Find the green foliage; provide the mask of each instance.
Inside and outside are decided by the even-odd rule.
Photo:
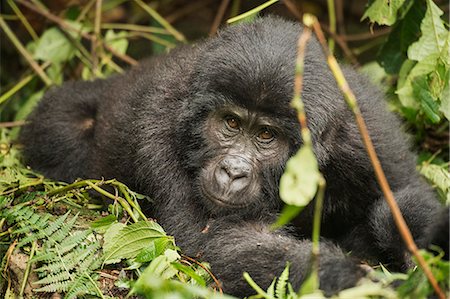
[[[318,168],[318,164],[312,148],[312,146],[304,146],[292,157],[291,157],[287,163],[285,172],[280,181],[280,195],[284,202],[291,205],[302,206],[306,206],[312,199],[316,193],[320,176]]]
[[[10,141],[17,137],[18,127],[11,130],[0,129],[0,256],[3,256],[0,266],[0,292],[5,290],[6,296],[11,298],[23,295],[17,286],[9,286],[10,257],[20,253],[28,256],[32,274],[24,274],[25,279],[36,287],[36,291],[23,296],[39,296],[49,292],[65,293],[65,298],[105,298],[110,292],[101,288],[103,265],[120,270],[122,274],[116,285],[147,298],[230,298],[205,287],[210,283],[207,265],[199,265],[180,256],[172,238],[155,222],[147,220],[140,209],[139,202],[146,199],[115,180],[105,181],[87,180],[66,184],[49,180],[20,164],[20,150]],[[424,145],[426,135],[445,136],[450,118],[449,57],[449,32],[440,8],[430,0],[398,0],[394,1],[372,0],[362,18],[380,24],[392,26],[392,30],[381,47],[377,59],[386,72],[380,74],[384,87],[391,87],[393,106],[415,131],[417,145]],[[70,79],[94,79],[122,71],[122,58],[116,55],[130,55],[136,36],[152,42],[145,50],[152,49],[154,53],[161,53],[173,47],[176,41],[184,41],[184,37],[159,15],[154,8],[141,1],[127,3],[135,9],[128,19],[147,25],[148,32],[132,24],[101,24],[104,28],[97,36],[89,13],[81,6],[74,5],[58,14],[59,18],[69,26],[49,25],[25,38],[19,38],[31,58],[35,59],[53,86]],[[288,165],[280,191],[289,204],[285,206],[275,228],[287,223],[316,195],[319,175],[311,146],[307,145],[301,149]],[[333,298],[424,298],[432,294],[432,290],[420,269],[413,269],[407,275],[378,273],[377,282],[365,281],[357,287],[343,291]],[[20,80],[8,74],[0,99],[0,121],[20,121],[25,119],[47,89],[37,72],[26,70]],[[288,281],[289,271],[288,266],[265,292],[246,274],[246,278],[257,293],[253,298],[325,298],[317,288],[316,274],[311,275],[300,291],[294,290]],[[435,187],[444,203],[450,204],[450,179],[446,151],[448,144],[441,151],[422,146],[437,157],[432,163],[428,160],[419,166],[420,171]],[[448,290],[449,264],[436,257],[423,253],[444,290]],[[260,10],[278,1],[272,0],[238,17],[244,21],[252,20]],[[124,0],[103,1],[104,14],[119,7]],[[395,278],[404,281],[397,293],[387,286]],[[96,36],[96,42],[89,48],[82,34]],[[106,212],[102,201],[107,197],[114,201]],[[104,186],[117,190],[117,194],[112,194],[105,190]],[[25,20],[16,13],[17,20],[25,24]],[[102,196],[92,196],[93,191],[101,192]],[[9,13],[2,11],[2,20]],[[142,14],[149,14],[143,23]],[[161,1],[155,1],[150,4],[159,5]],[[53,13],[41,5],[44,11]]]
[[[106,232],[104,246],[105,264],[117,263],[122,259],[134,258],[139,256],[140,260],[148,261],[148,256],[145,260],[142,255],[143,249],[147,255],[150,250],[153,254],[153,256],[157,255],[155,241],[159,241],[158,244],[163,244],[170,245],[167,243],[162,243],[161,240],[171,240],[173,244],[173,237],[167,236],[161,227],[154,221],[141,221],[127,226],[123,226],[120,230],[115,230],[113,226]],[[114,233],[110,231],[114,229]]]
[[[5,200],[0,203],[1,209],[0,218],[4,217],[7,221],[8,225],[12,226],[11,236],[20,240],[17,245],[18,248],[34,242],[39,242],[39,248],[36,254],[30,261],[33,265],[39,263],[39,267],[34,270],[40,279],[32,283],[38,287],[34,292],[67,292],[66,298],[74,298],[86,294],[98,294],[98,289],[96,285],[97,275],[92,273],[101,265],[100,252],[100,243],[92,235],[92,231],[88,230],[82,231],[76,231],[74,226],[77,219],[77,215],[68,220],[69,212],[55,219],[48,213],[37,213],[29,206],[22,204],[12,206],[10,201]]]
[[[422,270],[419,268],[408,270],[408,276],[404,283],[398,288],[398,294],[401,298],[422,299],[429,298],[434,292]],[[450,276],[449,272],[450,268],[450,262],[442,260],[442,255],[437,256],[425,251],[421,251],[421,253],[429,265],[441,288],[448,291],[450,288]]]
[[[363,20],[369,18],[371,22],[375,22],[381,25],[390,25],[394,24],[397,18],[397,14],[399,10],[405,2],[405,0],[393,0],[389,1],[381,0],[372,0],[369,5],[361,19]]]
[[[403,14],[395,14],[389,23],[394,24],[392,32],[381,49],[378,60],[389,74],[399,74],[396,90],[401,111],[408,120],[415,125],[421,127],[425,125],[439,124],[443,122],[443,117],[449,120],[450,109],[448,105],[449,75],[450,70],[449,59],[449,46],[450,32],[441,17],[444,12],[431,0],[424,1],[407,1],[402,5]],[[393,6],[397,9],[400,2],[392,1],[374,1],[380,4],[384,2],[383,8],[377,7],[365,12],[370,15],[371,21],[383,24],[377,16],[382,15],[387,7]],[[417,120],[424,118],[422,122]]]

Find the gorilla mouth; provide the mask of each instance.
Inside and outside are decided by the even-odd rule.
[[[203,183],[201,183],[200,186],[200,190],[203,196],[212,202],[220,206],[224,207],[237,208],[241,208],[245,207],[249,205],[248,203],[237,203],[228,201],[218,197],[213,194],[205,187]]]

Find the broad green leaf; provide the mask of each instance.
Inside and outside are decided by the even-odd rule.
[[[424,18],[420,26],[422,34],[418,41],[411,45],[408,50],[408,58],[413,60],[420,61],[432,54],[440,54],[447,43],[448,46],[447,40],[449,37],[449,33],[440,17],[443,13],[437,5],[431,0],[427,0],[427,10]]]
[[[313,198],[317,191],[320,175],[316,158],[311,145],[304,145],[295,155],[288,160],[285,172],[281,178],[280,183],[280,196],[283,201],[288,204],[302,207],[307,205]]]
[[[125,54],[128,47],[128,44],[127,35],[125,31],[120,31],[116,33],[112,30],[108,30],[105,35],[104,41],[105,43],[116,51],[121,54]]]
[[[172,240],[168,238],[160,238],[151,243],[149,247],[143,249],[136,257],[136,261],[140,263],[144,263],[149,262],[154,259],[158,256],[160,255],[168,249],[172,247],[173,250],[173,248],[172,244],[173,244]]]
[[[140,221],[123,228],[113,236],[107,235],[110,230],[109,229],[105,235],[105,242],[104,246],[105,264],[117,262],[117,260],[128,258],[135,258],[144,248],[148,248],[157,238],[169,238],[162,229],[156,222],[148,221]],[[110,229],[116,226],[114,225]]]
[[[68,60],[72,58],[75,54],[76,48],[58,28],[53,27],[45,31],[37,43],[33,57],[44,61],[50,61],[54,63],[60,63]]]
[[[447,168],[447,167],[434,164],[423,163],[421,167],[420,168],[420,173],[425,177],[435,186],[440,189],[445,193],[446,193],[450,192],[450,174]]]
[[[379,53],[377,55],[377,60],[387,73],[392,74],[397,74],[402,66],[403,62],[407,59],[407,51],[410,45],[419,38],[418,33],[420,30],[420,24],[426,12],[426,5],[421,1],[413,1],[413,4],[404,17],[404,18],[397,22],[394,26],[386,41],[381,48]]]
[[[419,109],[419,101],[416,100],[413,93],[413,89],[412,82],[414,78],[419,76],[426,75],[434,71],[436,67],[439,58],[437,54],[432,54],[418,62],[414,66],[409,73],[405,80],[398,81],[404,85],[398,85],[398,90],[395,92],[398,94],[400,102],[404,107],[408,107],[412,108]],[[411,64],[410,60],[406,60],[404,64],[409,68]],[[400,71],[403,73],[403,70]]]
[[[427,77],[424,75],[415,78],[412,83],[414,97],[420,102],[422,109],[429,120],[434,123],[438,123],[441,119],[439,112],[439,107],[437,101],[429,91],[429,86],[427,82]]]
[[[450,120],[450,88],[448,84],[444,89],[441,96],[441,104],[439,108],[439,109],[447,119],[448,120]]]
[[[368,18],[372,23],[376,22],[380,25],[390,25],[394,24],[397,19],[397,14],[399,10],[405,2],[405,0],[392,0],[388,1],[384,0],[374,0],[366,10],[361,20]]]

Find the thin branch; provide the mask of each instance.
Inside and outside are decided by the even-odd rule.
[[[345,101],[354,114],[356,121],[359,130],[376,175],[377,180],[381,188],[387,203],[389,206],[398,229],[408,249],[416,258],[418,262],[440,299],[445,299],[445,295],[439,286],[429,267],[424,259],[419,253],[411,233],[401,212],[391,190],[374,148],[374,146],[369,135],[368,130],[356,100],[356,98],[349,86],[334,56],[330,54],[326,44],[326,41],[319,23],[316,19],[313,25],[314,30],[318,38],[327,57],[327,61],[336,81],[344,96]]]
[[[101,25],[102,4],[102,0],[96,0],[95,12],[94,29],[94,33],[92,36],[91,50],[92,62],[92,68],[93,74],[97,74],[98,72],[98,62],[99,64],[98,52],[100,48],[101,33],[101,29],[100,25]]]
[[[75,33],[92,42],[93,40],[93,36],[74,27],[73,26],[57,16],[50,13],[50,12],[46,11],[41,8],[23,0],[16,0],[16,2],[45,17],[49,20],[59,25],[63,29],[67,31],[71,31]],[[102,45],[110,52],[115,56],[131,65],[137,65],[138,63],[136,60],[128,56],[129,55],[119,53],[103,41],[102,40]]]
[[[0,128],[6,128],[17,127],[25,125],[26,122],[23,120],[19,120],[21,121],[4,122],[0,122]]]
[[[344,12],[344,4],[342,0],[335,0],[336,14],[337,31],[339,34],[341,36],[345,34]]]
[[[154,33],[167,35],[171,35],[166,29],[162,28],[138,25],[134,24],[114,23],[104,23],[100,25],[102,29],[115,29],[131,31],[150,33]]]
[[[136,5],[137,4],[144,10],[154,19],[169,32],[178,40],[184,42],[186,41],[184,35],[177,30],[154,9],[142,1],[140,0],[135,0]]]
[[[284,0],[283,3],[287,8],[295,17],[297,20],[301,22],[302,20],[302,14],[297,7],[295,3],[291,0]]]
[[[220,294],[223,294],[223,290],[222,290],[220,282],[218,280],[209,269],[202,264],[196,260],[186,255],[182,254],[180,255],[187,260],[196,264],[206,271],[211,277],[216,285],[218,289]]]
[[[32,57],[30,53],[24,47],[19,40],[11,30],[7,24],[1,16],[0,17],[0,26],[14,45],[22,55],[27,61],[36,73],[37,73],[44,83],[48,86],[52,85],[52,81],[51,80],[46,74],[42,68],[39,65]]]
[[[27,19],[20,10],[17,6],[12,0],[8,0],[9,7],[10,6],[13,10],[14,12],[18,17],[34,41],[37,41],[39,38],[35,31]]]
[[[217,13],[214,20],[209,33],[209,36],[211,36],[215,35],[220,25],[225,13],[230,1],[231,0],[222,0]]]
[[[348,41],[358,41],[363,40],[370,39],[384,35],[388,34],[393,30],[389,27],[385,28],[382,28],[378,30],[369,32],[356,34],[346,35],[340,34],[340,36],[343,40]]]
[[[10,89],[0,96],[0,104],[4,102],[29,83],[35,76],[34,72],[33,74],[27,76],[20,81],[16,84]]]
[[[336,34],[336,18],[335,5],[334,0],[327,0],[328,13],[329,21],[329,27],[330,31],[332,34]],[[334,46],[335,46],[333,38],[335,37],[332,37],[332,38],[328,40],[328,45],[330,53],[334,54]]]

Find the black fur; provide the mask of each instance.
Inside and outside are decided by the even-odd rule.
[[[292,98],[296,44],[301,29],[299,25],[271,17],[260,19],[252,23],[232,26],[220,32],[218,36],[190,47],[179,48],[161,57],[147,61],[126,73],[102,81],[69,83],[48,93],[31,116],[21,135],[25,157],[30,166],[53,178],[71,181],[79,177],[100,178],[116,178],[155,199],[152,214],[175,239],[185,253],[210,262],[213,271],[223,283],[225,292],[242,296],[254,293],[242,278],[242,272],[247,270],[261,287],[267,287],[275,276],[281,273],[287,261],[291,262],[291,281],[296,288],[304,279],[310,264],[312,214],[313,204],[309,205],[295,221],[296,231],[270,231],[267,226],[275,219],[281,205],[278,195],[278,181],[288,157],[294,153],[302,143],[295,114],[289,103]],[[365,273],[356,259],[346,256],[336,243],[359,259],[388,263],[396,269],[408,264],[408,257],[377,183],[352,115],[346,106],[327,65],[317,40],[311,40],[306,51],[303,97],[316,155],[328,183],[323,213],[320,270],[320,287],[329,294],[354,285]],[[225,105],[236,105],[277,120],[289,142],[289,148],[280,153],[280,164],[270,168],[261,163],[262,196],[248,207],[224,212],[215,210],[205,204],[198,187],[197,177],[206,160],[216,154],[205,135],[205,121],[210,113]],[[387,112],[381,94],[359,74],[347,67],[345,74],[357,98],[378,154],[400,207],[418,243],[422,246],[428,246],[427,235],[441,208],[430,189],[415,173],[415,157],[408,148],[406,137],[399,131],[400,123],[393,115]]]

